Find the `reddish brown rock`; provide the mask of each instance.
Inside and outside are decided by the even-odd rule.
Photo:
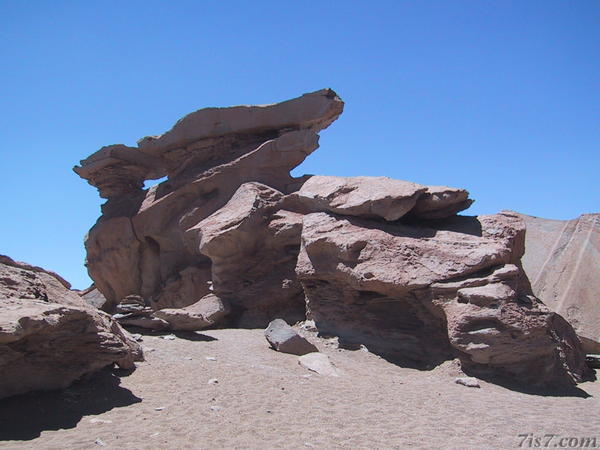
[[[313,176],[303,184],[302,188],[294,196],[307,212],[332,212],[337,214],[370,218],[382,218],[388,221],[395,221],[407,215],[420,219],[436,219],[447,218],[469,207],[473,201],[468,198],[469,193],[465,190],[440,186],[425,186],[406,181],[392,179],[385,177],[353,177]]]
[[[413,210],[411,211],[412,215],[420,219],[441,219],[450,217],[470,207],[473,202],[469,197],[469,193],[465,190],[443,186],[428,186],[424,194],[420,196]]]
[[[206,282],[210,280],[210,260],[198,252],[197,248],[186,247],[184,233],[224,205],[242,183],[249,181],[263,182],[283,192],[290,192],[298,188],[304,180],[292,178],[288,172],[302,162],[317,146],[318,137],[316,132],[326,127],[340,115],[344,103],[330,90],[322,90],[279,104],[263,106],[203,109],[191,114],[177,122],[172,130],[157,138],[143,138],[137,148],[118,145],[105,147],[82,162],[74,171],[99,189],[101,196],[109,199],[103,207],[103,215],[89,233],[86,242],[88,271],[100,291],[107,299],[105,309],[110,310],[127,295],[140,295],[155,308],[188,306],[209,292]],[[142,190],[143,181],[168,175],[169,179],[146,192]]]
[[[532,386],[569,386],[586,378],[589,374],[584,362],[580,343],[564,319],[548,310],[519,283],[521,272],[516,264],[522,253],[523,226],[516,217],[502,214],[477,218],[459,218],[437,228],[394,225],[317,213],[305,216],[302,234],[302,246],[296,271],[306,293],[308,314],[321,334],[339,336],[342,343],[363,344],[371,351],[400,364],[426,368],[458,355],[464,369],[480,376],[502,377]]]
[[[565,317],[574,328],[582,341],[587,353],[600,353],[600,301],[598,295],[600,291],[600,214],[585,214],[576,219],[565,221],[545,219],[519,214],[526,224],[525,253],[523,259],[523,266],[530,280],[533,293],[543,301],[548,307]]]
[[[297,214],[278,210],[284,198],[282,193],[259,183],[246,183],[239,188],[229,202],[221,209],[201,222],[188,233],[198,233],[199,251],[211,258],[213,287],[214,293],[232,306],[232,319],[238,326],[262,327],[275,317],[281,317],[293,323],[304,318],[304,296],[300,285],[295,276],[296,258],[300,243],[300,220]]]
[[[169,329],[179,331],[196,331],[211,327],[219,323],[228,314],[230,309],[228,304],[213,294],[209,294],[193,304],[183,308],[162,309],[154,312],[153,316],[163,320],[167,322]]]
[[[65,388],[81,376],[115,363],[124,368],[134,368],[134,361],[143,359],[141,349],[134,339],[107,315],[86,304],[77,293],[66,288],[64,280],[52,273],[39,268],[16,262],[3,255],[0,259],[0,380],[0,398],[36,390],[47,390]]]
[[[102,207],[103,214],[86,239],[88,271],[106,300],[105,308],[123,315],[119,320],[165,327],[245,326],[264,327],[277,316],[291,323],[312,317],[320,333],[339,336],[341,344],[361,345],[397,363],[426,368],[458,356],[465,370],[482,377],[500,376],[529,385],[552,386],[571,385],[587,376],[580,344],[566,321],[544,308],[532,294],[519,262],[524,250],[524,229],[515,215],[504,214],[471,218],[455,215],[472,203],[466,190],[439,186],[427,186],[381,177],[291,177],[290,172],[318,147],[318,132],[337,119],[344,105],[332,90],[323,90],[279,104],[256,107],[208,108],[188,115],[162,136],[141,139],[137,147],[113,146],[101,149],[74,170],[98,189],[107,202]],[[208,294],[230,306],[230,314],[211,322],[203,311],[195,311]],[[145,191],[141,187],[145,180],[167,175],[169,179]]]
[[[297,195],[312,211],[327,211],[345,215],[367,217],[380,217],[390,221],[398,220],[414,208],[419,197],[426,191],[427,187],[414,183],[382,177],[351,177],[313,176],[302,186]]]

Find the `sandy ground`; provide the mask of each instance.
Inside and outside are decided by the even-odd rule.
[[[562,438],[596,437],[600,448],[600,382],[582,384],[579,396],[547,396],[526,394],[484,382],[479,389],[457,385],[451,365],[445,365],[429,372],[398,367],[368,352],[337,349],[333,342],[310,337],[343,373],[339,378],[321,376],[300,367],[296,356],[278,353],[268,347],[261,330],[216,330],[182,335],[173,340],[165,340],[156,335],[144,335],[143,340],[147,359],[131,374],[105,371],[75,385],[65,391],[15,397],[0,401],[0,448],[74,449],[101,448],[146,449],[169,448],[459,448],[527,448],[535,446],[534,438],[555,433],[549,447],[560,446]],[[518,436],[530,433],[530,439]]]

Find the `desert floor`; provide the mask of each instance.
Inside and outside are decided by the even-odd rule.
[[[341,350],[331,341],[308,336],[342,372],[341,377],[324,377],[299,366],[297,356],[275,352],[269,348],[261,330],[228,329],[182,334],[173,340],[165,340],[158,334],[142,336],[147,359],[132,374],[106,370],[63,391],[19,396],[0,401],[0,448],[48,448],[57,449],[114,448],[132,449],[183,448],[527,448],[536,446],[535,439],[554,434],[548,446],[570,445],[568,438],[596,437],[600,448],[600,382],[582,384],[578,395],[563,396],[531,395],[481,381],[481,389],[464,387],[455,383],[455,366],[447,363],[429,372],[398,367],[366,351]],[[548,436],[540,442],[542,447],[549,440]]]

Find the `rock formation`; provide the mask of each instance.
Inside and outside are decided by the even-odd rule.
[[[16,262],[5,256],[0,256],[0,381],[0,398],[35,390],[63,389],[81,376],[115,363],[124,369],[134,368],[134,361],[142,359],[141,347],[108,315],[86,304],[77,293],[69,290],[69,285],[57,275],[39,268]]]
[[[565,221],[545,219],[519,214],[526,225],[525,252],[523,259],[523,265],[529,279],[534,294],[553,310],[565,317],[575,329],[581,340],[587,353],[600,353],[600,250],[600,214],[585,214],[576,219]]]
[[[211,323],[221,326],[265,327],[272,319],[281,318],[290,323],[309,317],[321,335],[338,336],[342,345],[366,345],[371,351],[399,364],[428,368],[457,356],[466,372],[484,377],[502,377],[532,386],[569,386],[589,376],[580,343],[569,324],[534,298],[519,262],[524,250],[524,223],[510,212],[476,218],[455,215],[471,205],[467,190],[438,186],[427,186],[381,177],[290,176],[289,172],[318,147],[318,132],[331,124],[342,113],[343,103],[332,90],[322,90],[276,105],[203,109],[186,116],[163,136],[142,139],[135,148],[118,145],[102,148],[74,169],[107,199],[100,218],[86,239],[88,271],[106,300],[105,309],[112,311],[125,299],[137,297],[146,320],[166,321],[179,315],[203,327],[205,316],[188,311],[209,293],[228,307],[229,314]],[[167,180],[147,190],[142,189],[144,181],[166,176]]]

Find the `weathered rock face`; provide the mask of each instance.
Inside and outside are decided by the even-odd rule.
[[[218,324],[229,312],[229,305],[221,299],[213,294],[209,294],[194,304],[183,308],[164,309],[154,312],[153,316],[163,320],[168,323],[168,328],[172,330],[191,331],[201,330]]]
[[[75,171],[94,185],[107,200],[102,215],[86,240],[88,271],[106,300],[105,309],[133,315],[119,318],[168,328],[176,322],[193,328],[207,326],[205,314],[197,309],[206,297],[229,307],[219,309],[218,326],[264,327],[276,317],[291,323],[310,317],[321,334],[338,336],[341,344],[360,345],[397,363],[426,368],[457,357],[467,372],[483,376],[500,376],[531,385],[569,386],[589,376],[578,339],[567,322],[543,306],[532,294],[519,262],[524,250],[524,228],[517,216],[506,213],[476,218],[455,216],[472,203],[466,190],[441,186],[427,186],[381,177],[291,177],[289,172],[318,147],[318,131],[328,126],[342,111],[343,104],[332,90],[323,90],[277,105],[200,110],[184,118],[162,137],[141,139],[137,148],[110,146],[85,159]],[[141,187],[144,180],[167,175],[169,179],[145,191]],[[139,303],[128,306],[129,298],[140,298]]]
[[[422,219],[436,219],[449,217],[469,207],[473,201],[468,198],[468,192],[464,190],[439,186],[425,186],[406,181],[392,179],[385,177],[349,177],[313,176],[304,184],[296,195],[300,202],[310,211],[327,211],[344,215],[375,218],[382,218],[388,221],[395,221],[405,216],[410,212],[412,216]]]
[[[575,329],[588,353],[600,353],[600,255],[600,214],[585,214],[574,220],[564,221],[545,219],[519,214],[526,225],[525,252],[523,259],[523,266],[531,283],[533,293],[549,307],[566,318]]]
[[[248,183],[241,186],[224,207],[188,231],[188,238],[199,240],[199,251],[210,258],[212,262],[213,289],[216,295],[228,301],[232,307],[232,318],[237,320],[239,326],[260,327],[275,317],[282,317],[291,322],[302,320],[304,316],[304,295],[301,287],[295,276],[296,259],[300,244],[301,216],[288,213],[277,214],[284,196],[281,192],[257,183]]]
[[[400,364],[426,368],[458,355],[464,369],[480,376],[502,376],[532,385],[564,386],[583,380],[588,374],[578,340],[564,319],[548,310],[519,283],[520,273],[518,265],[523,247],[524,228],[516,217],[506,214],[476,218],[463,217],[422,226],[384,223],[318,213],[304,216],[301,250],[296,271],[306,293],[308,314],[321,333],[338,336],[347,344],[364,344],[372,351]]]
[[[160,137],[142,139],[137,149],[117,147],[104,148],[81,163],[74,171],[99,189],[101,196],[109,199],[103,207],[103,215],[91,230],[86,240],[88,270],[97,287],[107,298],[106,309],[111,310],[122,298],[132,294],[140,295],[156,309],[189,306],[211,291],[208,282],[212,279],[211,260],[200,252],[196,226],[226,204],[245,181],[262,183],[284,194],[297,190],[307,178],[294,179],[289,172],[318,147],[318,131],[328,126],[342,112],[343,102],[330,90],[321,90],[278,105],[204,109],[191,114],[178,122],[171,131]],[[146,191],[141,190],[143,180],[168,175],[168,180]]]
[[[0,380],[0,398],[36,390],[46,390],[64,388],[83,375],[115,363],[124,368],[134,368],[134,361],[143,359],[141,349],[131,336],[107,315],[86,304],[77,293],[67,289],[66,282],[54,274],[39,268],[16,262],[5,256],[0,256]]]

